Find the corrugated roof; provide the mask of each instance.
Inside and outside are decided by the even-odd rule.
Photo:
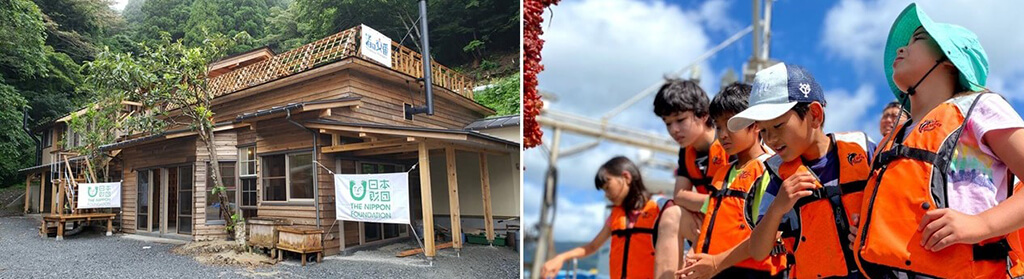
[[[467,130],[473,130],[490,129],[507,127],[512,126],[520,126],[520,115],[516,114],[518,115],[513,115],[480,119],[471,123],[464,128]]]

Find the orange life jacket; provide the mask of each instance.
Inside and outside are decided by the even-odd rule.
[[[752,202],[757,185],[765,170],[763,160],[771,155],[766,154],[763,158],[757,158],[746,163],[732,181],[727,181],[728,175],[732,167],[720,169],[715,175],[709,188],[710,194],[708,205],[709,214],[705,215],[700,235],[695,246],[700,253],[711,254],[718,254],[731,249],[749,237],[755,224],[748,210],[747,204]],[[736,267],[769,272],[774,276],[786,268],[786,258],[784,254],[775,253],[761,261],[747,259],[735,265]]]
[[[798,237],[783,239],[792,254],[790,275],[794,278],[815,278],[845,276],[856,269],[848,237],[853,214],[859,212],[863,190],[870,172],[870,163],[867,157],[867,137],[863,132],[830,134],[831,148],[838,156],[838,185],[826,187],[822,185],[820,179],[816,180],[813,195],[798,200],[794,206],[800,225]],[[765,162],[770,172],[782,181],[795,174],[803,172],[817,176],[798,159],[788,162],[781,162],[781,157],[775,156]]]
[[[610,257],[610,268],[611,278],[654,278],[655,245],[659,220],[667,198],[663,201],[648,200],[635,221],[632,228],[628,227],[629,219],[624,209],[619,206],[614,207],[609,218],[612,237]]]
[[[686,147],[684,155],[684,160],[685,164],[681,166],[688,176],[689,179],[698,193],[704,194],[708,193],[706,186],[711,184],[713,176],[721,169],[730,167],[730,157],[717,139],[709,146],[708,155],[708,159],[707,166],[702,173],[696,163],[697,155],[697,151],[691,146]]]
[[[922,235],[917,229],[924,213],[931,209],[947,208],[947,176],[950,162],[964,127],[971,114],[971,110],[983,94],[958,97],[943,103],[929,112],[913,132],[904,133],[911,123],[904,123],[881,144],[872,170],[873,174],[865,193],[867,198],[863,201],[862,222],[855,244],[857,251],[857,264],[866,276],[881,277],[896,271],[942,278],[1004,278],[1010,275],[1016,277],[1024,273],[1024,268],[1020,267],[1021,255],[1010,248],[1020,245],[1019,232],[1004,236],[986,240],[978,244],[955,244],[937,252],[932,252],[919,245]],[[1015,262],[1013,269],[1007,266],[1008,259]]]

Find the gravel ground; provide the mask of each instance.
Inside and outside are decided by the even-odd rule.
[[[398,258],[393,256],[399,251],[416,247],[416,242],[410,241],[392,244],[372,250],[356,252],[348,256],[333,256],[325,258],[323,263],[312,262],[303,267],[299,265],[299,258],[295,256],[269,268],[250,268],[204,265],[187,256],[175,255],[169,251],[176,245],[145,242],[124,238],[117,234],[110,237],[104,236],[102,229],[95,227],[59,242],[51,238],[39,238],[38,231],[39,220],[29,217],[16,216],[0,218],[0,278],[49,278],[54,277],[77,278],[319,278],[329,277],[350,278],[519,278],[520,255],[511,249],[476,245],[466,245],[458,258],[452,249],[440,249],[432,266],[421,256]]]

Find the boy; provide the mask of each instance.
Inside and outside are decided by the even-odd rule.
[[[659,226],[656,261],[656,277],[671,277],[674,271],[680,267],[683,250],[682,238],[693,242],[698,238],[702,217],[699,212],[708,197],[706,187],[718,169],[727,167],[731,161],[719,142],[715,138],[714,124],[708,115],[709,100],[704,90],[695,82],[687,80],[668,80],[659,90],[654,99],[654,112],[663,120],[670,135],[680,145],[679,166],[676,172],[676,181],[673,193],[673,203],[679,206],[670,206],[665,209],[662,221]]]
[[[764,259],[771,254],[790,253],[790,274],[795,278],[857,277],[857,270],[849,243],[850,225],[856,223],[854,213],[859,212],[863,188],[870,171],[871,152],[875,147],[863,132],[826,134],[823,130],[825,100],[821,87],[808,72],[800,67],[781,63],[756,73],[749,108],[730,119],[728,124],[731,131],[740,130],[755,122],[761,130],[760,134],[768,146],[777,153],[766,162],[769,181],[761,203],[756,225],[747,243],[749,256],[754,259]],[[716,257],[697,257],[711,262],[712,272],[719,266],[727,266],[726,258],[733,260],[738,257]],[[776,246],[781,231],[783,250]],[[682,276],[696,270],[680,270]]]
[[[705,215],[699,237],[694,247],[694,252],[705,253],[721,253],[733,249],[749,237],[753,224],[747,206],[759,203],[764,189],[761,185],[767,184],[768,179],[762,179],[765,168],[764,162],[772,153],[762,145],[757,123],[736,131],[726,129],[728,120],[736,114],[746,109],[751,86],[739,83],[734,83],[727,86],[712,100],[709,110],[710,117],[714,119],[718,140],[730,156],[736,156],[737,160],[730,168],[719,169],[708,188],[710,197],[704,211]],[[725,267],[717,276],[724,278],[770,278],[786,268],[783,255],[779,255],[765,260],[757,261],[747,257],[733,267]]]

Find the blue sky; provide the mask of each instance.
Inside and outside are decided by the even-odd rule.
[[[699,1],[685,0],[565,0],[545,13],[545,45],[542,61],[546,68],[540,75],[540,89],[557,95],[557,100],[546,104],[550,109],[597,118],[650,85],[693,61],[696,57],[749,25],[751,21],[751,2],[734,0]],[[893,99],[883,74],[882,51],[890,24],[909,1],[850,0],[844,1],[804,1],[782,0],[773,3],[771,58],[805,67],[813,74],[826,92],[826,131],[862,130],[878,140],[878,117],[884,105]],[[1013,30],[1024,25],[1024,18],[1017,14],[1024,6],[1022,1],[918,1],[919,5],[936,21],[962,25],[977,33],[990,59],[989,88],[1004,95],[1018,112],[1024,111],[1024,65],[1020,50],[1024,49],[1024,31]],[[637,159],[637,148],[604,141],[594,149],[560,160],[559,205],[555,240],[587,241],[598,232],[605,216],[603,194],[593,187],[592,177],[600,164],[618,154]],[[751,36],[747,35],[700,65],[701,84],[711,95],[717,90],[720,76],[729,69],[740,73],[751,52]],[[547,164],[547,155],[538,147],[524,152],[526,166],[523,195],[525,224],[532,225],[537,221],[542,188],[541,179]],[[615,123],[666,135],[662,122],[652,113],[652,97],[647,97],[611,120]],[[645,169],[645,179],[669,183],[673,176],[666,170]],[[588,142],[592,139],[563,133],[562,148]],[[675,161],[674,155],[658,154],[658,159]],[[545,129],[545,141],[550,142],[551,129]]]

